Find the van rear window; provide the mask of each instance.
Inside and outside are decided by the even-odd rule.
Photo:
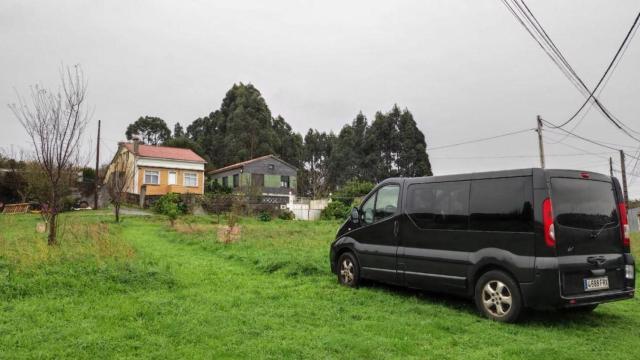
[[[558,224],[564,226],[594,230],[598,230],[604,226],[614,226],[618,224],[616,205],[613,188],[611,183],[600,181],[564,178],[551,178],[551,196],[555,218]]]

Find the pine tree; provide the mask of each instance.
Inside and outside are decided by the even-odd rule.
[[[171,138],[171,132],[163,119],[157,117],[145,116],[146,117],[141,117],[136,121],[128,126],[125,133],[128,140],[132,140],[134,136],[139,136],[144,143],[153,145],[157,145]]]
[[[184,130],[180,123],[178,121],[174,126],[174,128],[173,137],[176,138],[184,137],[185,135]]]
[[[273,146],[275,154],[285,161],[299,168],[302,168],[303,146],[303,137],[298,133],[293,132],[291,127],[282,116],[278,115],[276,118],[272,119],[272,126],[275,136],[275,140]]]

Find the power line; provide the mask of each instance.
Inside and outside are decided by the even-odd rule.
[[[520,130],[489,137],[476,139],[463,142],[427,148],[431,151],[438,150],[458,146],[486,141],[517,134],[535,130],[534,128],[524,129]]]
[[[554,63],[568,80],[581,92],[585,91],[579,86],[579,85],[566,67],[561,64],[561,59],[557,58],[557,53],[549,49],[543,45],[541,41],[544,41],[549,46],[547,42],[542,39],[539,39],[540,34],[537,36],[533,33],[529,26],[525,24],[525,23],[521,16],[517,14],[518,11],[513,7],[511,6],[507,0],[502,0],[503,3],[520,24],[522,25],[529,34],[537,43],[540,47]]]
[[[498,159],[521,158],[538,158],[540,155],[498,155],[494,156],[456,156],[446,157],[448,156],[440,157],[430,157],[430,159],[453,159],[451,160],[460,159]],[[570,157],[589,156],[593,156],[595,153],[588,153],[577,153],[555,154],[545,154],[545,157]],[[610,154],[611,152],[596,153],[599,154]]]
[[[585,154],[598,157],[602,159],[608,160],[609,158],[605,156],[603,156],[598,153],[591,152],[576,146],[570,144],[564,143],[555,143],[553,144],[558,144],[567,147],[571,148],[575,150],[581,151]],[[605,154],[611,154],[615,152],[613,151],[609,152]],[[551,143],[546,142],[550,145]],[[544,130],[547,131],[549,130]]]
[[[631,176],[629,180],[629,183],[630,185],[634,183],[637,178],[637,176],[635,173],[636,170],[638,166],[639,161],[640,163],[640,147],[638,147],[638,149],[635,155],[639,157],[639,159],[637,159],[636,160],[633,167],[630,172]]]
[[[606,148],[617,151],[619,151],[619,149],[613,147],[597,141],[581,136],[564,129],[565,128],[557,128],[557,129],[569,134],[572,136],[587,142]],[[636,160],[639,159],[638,157],[631,155],[625,152],[625,155]],[[553,125],[553,124],[545,120],[541,120],[546,123]]]
[[[635,19],[631,28],[630,28],[623,41],[620,45],[613,58],[598,82],[591,92],[589,96],[576,112],[568,120],[557,126],[562,127],[566,125],[574,119],[594,97],[594,95],[609,73],[609,72],[614,66],[619,56],[623,51],[626,46],[631,35],[634,33],[640,19],[640,11]]]
[[[627,135],[635,140],[640,142],[635,136],[631,135],[629,131],[640,134],[612,115],[598,99],[595,95],[596,88],[592,93],[564,56],[523,0],[512,0],[513,6],[506,0],[502,0],[506,7],[531,36],[545,52],[568,79],[577,87],[580,92],[587,96],[587,103],[591,100],[609,121]],[[613,63],[624,47],[635,34],[640,16],[640,12],[631,29],[625,38],[622,46],[617,53]],[[580,110],[585,107],[583,105]]]
[[[608,76],[605,80],[603,84],[598,91],[597,96],[601,96],[600,95],[608,84],[612,76],[611,76],[615,71],[622,60],[616,62]],[[571,129],[570,131],[574,131],[582,123],[589,113],[593,107],[593,103],[590,103],[590,105],[586,111],[578,121]],[[624,47],[622,52],[620,58],[624,57],[625,54],[637,32],[638,26],[631,36],[631,38]],[[561,140],[558,140],[558,142],[564,141],[569,135],[565,134]]]
[[[623,148],[624,149],[633,149],[635,153],[636,146],[624,145],[617,143],[608,142],[601,140],[597,139],[599,140],[590,139],[596,141],[599,143],[611,146],[616,148],[617,149]],[[548,128],[543,130],[546,131],[556,135],[563,136],[571,136],[576,133],[572,131],[567,131],[564,129],[557,129],[562,131],[564,132],[559,132],[555,129]],[[558,143],[563,144],[558,141],[558,142],[551,143],[554,144]]]

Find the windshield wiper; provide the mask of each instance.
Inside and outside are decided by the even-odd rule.
[[[612,225],[616,223],[616,221],[612,221],[605,223],[598,231],[594,233],[592,231],[591,236],[591,238],[596,239],[598,238],[600,234],[607,226]]]

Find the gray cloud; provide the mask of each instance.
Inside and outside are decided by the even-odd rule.
[[[95,107],[94,122],[104,120],[105,154],[114,150],[116,141],[123,138],[126,125],[142,115],[161,116],[171,125],[178,120],[184,125],[218,107],[227,89],[235,82],[251,82],[260,89],[274,114],[281,114],[297,131],[305,132],[309,127],[337,131],[361,110],[371,119],[376,110],[387,110],[395,103],[411,110],[432,147],[534,126],[537,113],[556,123],[566,119],[584,100],[498,1],[279,1],[275,2],[249,1],[220,2],[200,1],[4,1],[0,5],[0,42],[4,47],[0,62],[0,104],[15,102],[14,87],[24,94],[33,82],[55,87],[59,64],[81,63],[89,79],[89,100]],[[600,1],[537,1],[529,4],[565,55],[589,85],[593,86],[610,60],[639,9],[637,1],[618,1],[615,6],[604,6]],[[536,136],[532,133],[478,144],[431,152],[435,174],[538,166]],[[621,119],[638,129],[640,69],[640,44],[632,43],[600,98]],[[635,142],[621,135],[595,111],[591,111],[576,131],[584,135],[631,147]],[[599,156],[549,156],[550,167],[572,167],[608,173],[607,153]],[[0,146],[24,146],[27,137],[6,106],[0,107]],[[577,152],[560,144],[548,144],[547,153],[551,155]],[[579,141],[566,142],[599,154],[605,150]],[[634,181],[632,195],[640,197],[640,181]]]

